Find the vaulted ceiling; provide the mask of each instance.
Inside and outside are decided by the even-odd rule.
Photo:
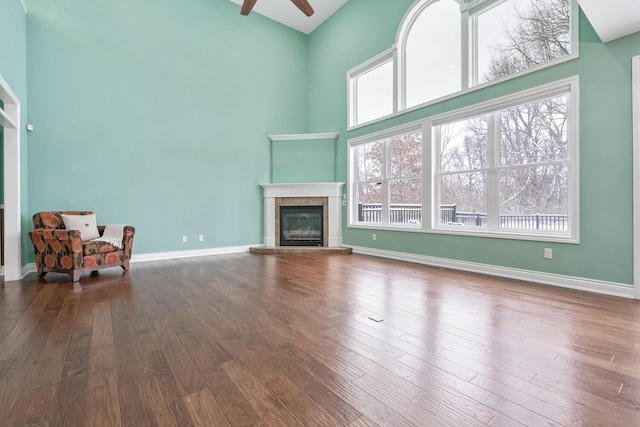
[[[615,39],[640,31],[640,2],[636,0],[577,0],[582,9],[603,42],[608,42]]]
[[[636,0],[577,0],[580,6],[602,40],[606,42],[640,31],[640,1]],[[312,5],[316,12],[313,16],[307,17],[303,14],[288,0],[259,0],[254,7],[253,11],[306,34],[310,33],[345,4],[349,0],[311,0]],[[241,6],[243,0],[229,0]]]
[[[255,12],[306,34],[310,33],[333,14],[349,0],[309,0],[315,12],[310,18],[306,16],[289,0],[258,0],[251,13]],[[229,0],[242,6],[243,0]]]

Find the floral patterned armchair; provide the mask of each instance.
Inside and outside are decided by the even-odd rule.
[[[96,271],[103,268],[121,266],[126,272],[129,268],[129,263],[131,256],[135,228],[131,226],[124,226],[122,247],[118,248],[108,242],[88,240],[83,241],[79,230],[66,230],[62,215],[92,215],[90,211],[77,211],[75,212],[38,212],[32,218],[35,229],[29,233],[34,247],[36,264],[39,277],[43,277],[47,272],[60,272],[69,274],[74,282],[78,281],[83,273]],[[98,226],[98,231],[102,237],[105,226]]]

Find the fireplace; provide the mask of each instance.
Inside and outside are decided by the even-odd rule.
[[[323,246],[323,205],[318,206],[280,206],[280,246]]]
[[[305,208],[312,207],[323,212],[319,221],[322,225],[322,233],[321,240],[307,245],[319,246],[329,248],[339,248],[342,244],[342,188],[344,183],[300,183],[262,184],[264,191],[264,212],[265,226],[264,247],[273,248],[284,246],[291,248],[291,244],[283,243],[281,239],[281,207]]]

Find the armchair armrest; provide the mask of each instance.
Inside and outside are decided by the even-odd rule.
[[[124,250],[125,260],[130,260],[132,252],[133,240],[135,232],[135,228],[132,226],[125,226],[123,232],[123,246]]]
[[[77,230],[53,229],[35,229],[29,233],[34,249],[36,264],[39,268],[43,267],[65,269],[82,268],[83,252],[81,233]]]
[[[122,248],[124,252],[125,260],[130,260],[132,252],[133,238],[135,234],[135,227],[127,225],[125,225],[123,229],[123,244]],[[98,229],[100,236],[103,236],[107,225],[98,225]]]
[[[82,253],[82,245],[81,232],[77,230],[55,229],[34,229],[30,234],[31,239],[37,251],[45,251],[45,244],[51,242],[67,242],[72,251],[73,252]],[[57,248],[57,244],[54,244]]]

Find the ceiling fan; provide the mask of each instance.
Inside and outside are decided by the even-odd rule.
[[[307,0],[291,0],[306,16],[310,16],[314,14],[314,10]],[[257,1],[258,0],[244,0],[241,10],[241,15],[247,15],[250,13]]]

